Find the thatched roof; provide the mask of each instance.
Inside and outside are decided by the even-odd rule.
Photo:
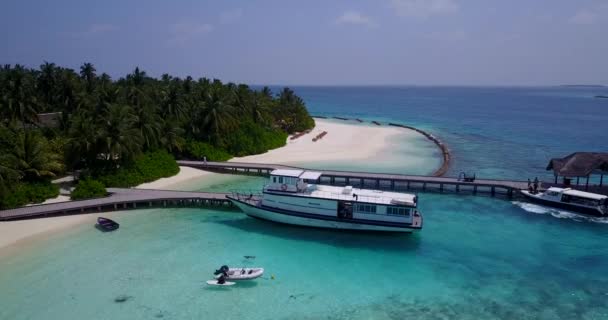
[[[553,170],[556,176],[577,177],[581,177],[590,175],[595,171],[602,171],[608,173],[608,153],[582,152],[575,152],[563,158],[555,158],[551,159],[546,169],[547,170]]]

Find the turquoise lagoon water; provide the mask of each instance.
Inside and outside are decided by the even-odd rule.
[[[16,254],[0,256],[0,319],[608,319],[608,275],[607,220],[586,218],[529,204],[484,197],[447,195],[420,193],[419,197],[425,225],[422,233],[411,235],[343,232],[284,226],[249,218],[238,212],[206,209],[164,209],[131,211],[120,217],[121,229],[114,233],[99,233],[88,224],[52,237]],[[479,172],[497,177],[544,174],[545,155],[558,156],[581,149],[601,149],[608,131],[595,128],[599,120],[608,118],[608,108],[589,97],[588,88],[572,93],[572,89],[482,89],[476,94],[469,88],[447,88],[466,91],[455,103],[432,108],[425,104],[445,94],[444,88],[427,88],[389,95],[394,88],[365,88],[360,92],[352,88],[298,88],[314,112],[355,116],[368,119],[392,119],[425,127],[439,134],[451,147],[457,158],[452,171],[474,168]],[[266,275],[259,280],[227,288],[208,287],[204,283],[221,264],[266,267]],[[539,105],[549,115],[541,125],[529,127],[518,123],[519,130],[504,131],[518,121],[509,118],[515,111],[497,107],[505,105],[507,100],[526,105]],[[208,181],[193,182],[184,189],[221,191],[257,187],[264,182],[263,178],[223,176]],[[567,130],[554,124],[555,107],[562,111],[571,103],[575,112]],[[391,99],[410,99],[419,112],[407,112],[391,109],[397,103]],[[477,117],[463,105],[467,102],[474,106],[485,100],[490,111],[481,108]],[[539,134],[553,131],[577,136],[564,138],[563,143]],[[370,105],[387,101],[379,111],[362,112],[365,100]],[[499,90],[497,101],[489,104],[486,90]],[[368,170],[383,171],[383,167],[370,162]],[[244,254],[257,256],[252,260],[244,259]],[[527,157],[517,160],[523,152]]]

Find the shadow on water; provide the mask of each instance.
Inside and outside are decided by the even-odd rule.
[[[222,224],[248,232],[259,233],[288,240],[305,241],[313,241],[321,244],[344,248],[350,248],[367,249],[377,251],[394,251],[399,252],[410,251],[414,251],[419,248],[421,240],[418,234],[397,233],[345,230],[341,230],[318,228],[294,226],[274,222],[266,221],[248,217],[244,219],[214,221],[212,222]]]

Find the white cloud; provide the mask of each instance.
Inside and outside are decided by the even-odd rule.
[[[170,35],[169,44],[178,45],[183,45],[190,41],[192,41],[211,32],[213,29],[213,25],[205,23],[189,22],[179,22],[170,26]]]
[[[101,34],[116,31],[120,29],[116,26],[111,24],[93,24],[89,26],[89,27],[82,31],[76,32],[68,32],[63,34],[78,38],[89,38]]]
[[[460,8],[458,4],[453,0],[391,0],[391,6],[398,16],[407,17],[411,17],[425,19],[431,16],[452,14],[458,12]]]
[[[336,24],[347,24],[364,25],[370,27],[375,27],[376,25],[372,19],[358,12],[354,11],[347,11],[337,18],[335,21]]]
[[[228,24],[233,23],[239,20],[243,15],[243,9],[239,8],[229,11],[228,11],[221,13],[219,19],[220,23],[224,24]]]
[[[594,24],[597,20],[598,17],[597,14],[590,11],[586,9],[582,9],[569,19],[569,22],[575,24],[587,25]]]

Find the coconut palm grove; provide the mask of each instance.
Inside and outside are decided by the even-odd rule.
[[[58,195],[60,189],[50,181],[68,172],[78,172],[79,182],[70,197],[80,199],[103,195],[106,187],[128,187],[176,174],[179,170],[175,158],[218,160],[226,160],[232,157],[262,153],[284,145],[288,134],[312,128],[314,124],[301,98],[287,87],[276,95],[267,87],[255,91],[246,85],[230,83],[224,84],[220,80],[184,78],[164,74],[157,80],[138,68],[124,77],[114,80],[106,73],[99,74],[92,64],[86,63],[77,71],[46,62],[37,69],[31,69],[18,65],[4,65],[0,71],[0,208],[4,209],[42,201]]]

